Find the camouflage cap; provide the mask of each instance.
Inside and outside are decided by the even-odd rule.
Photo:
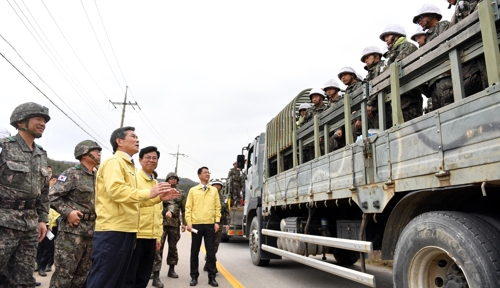
[[[168,173],[168,174],[166,178],[167,182],[171,177],[172,179],[172,177],[177,179],[178,182],[179,180],[179,178],[175,172],[172,172]]]
[[[25,120],[30,118],[39,116],[45,118],[46,122],[50,121],[49,111],[47,107],[41,105],[33,102],[29,102],[18,105],[14,110],[10,118],[10,124],[17,129],[17,122]]]
[[[80,157],[87,154],[91,151],[95,149],[98,149],[100,152],[102,149],[98,143],[94,141],[90,140],[85,140],[83,141],[82,141],[75,146],[74,154],[75,158],[79,160]]]

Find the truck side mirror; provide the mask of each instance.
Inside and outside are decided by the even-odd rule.
[[[238,155],[237,158],[237,168],[239,168],[243,170],[245,165],[245,155]]]

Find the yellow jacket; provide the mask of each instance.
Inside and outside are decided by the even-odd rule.
[[[114,231],[134,233],[138,232],[140,215],[139,212],[139,203],[150,199],[150,189],[137,189],[136,169],[127,155],[121,151],[117,151],[114,155],[103,161],[99,168],[97,173],[96,186],[95,209],[97,216],[95,226],[95,231]],[[151,205],[161,202],[160,198],[158,197],[153,200],[145,202]]]
[[[48,224],[50,228],[57,227],[57,219],[60,215],[57,211],[51,208],[50,207],[49,214],[49,222]]]
[[[203,190],[203,186],[200,184],[190,189],[187,197],[185,211],[186,215],[185,215],[187,225],[200,224],[212,224],[220,222],[221,212],[221,208],[218,191],[215,187],[208,185],[206,191]]]
[[[140,203],[140,219],[139,230],[137,234],[137,238],[146,239],[156,239],[161,242],[161,238],[163,231],[163,219],[162,215],[163,205],[162,201],[152,206],[149,205],[149,200]],[[139,189],[150,189],[158,183],[155,179],[151,179],[141,168],[137,173],[137,185]],[[161,196],[157,196],[158,199]]]

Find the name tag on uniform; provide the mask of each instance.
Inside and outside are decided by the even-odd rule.
[[[60,175],[57,180],[63,182],[65,182],[67,180],[67,176],[61,175]]]

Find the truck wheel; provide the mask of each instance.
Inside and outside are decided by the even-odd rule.
[[[341,249],[334,249],[333,254],[338,264],[338,265],[345,266],[351,265],[357,262],[358,258],[359,252],[355,252],[347,250]]]
[[[251,223],[250,230],[249,244],[250,248],[250,252],[253,264],[257,266],[267,266],[271,260],[267,259],[262,259],[261,256],[261,245],[260,224],[258,218],[259,217],[254,217]]]
[[[228,241],[229,243],[229,238],[221,238],[221,242],[227,243]]]
[[[395,252],[393,278],[395,287],[497,287],[500,282],[500,254],[498,242],[500,238],[500,232],[487,222],[472,214],[449,211],[436,211],[422,214],[410,221],[400,235]]]

